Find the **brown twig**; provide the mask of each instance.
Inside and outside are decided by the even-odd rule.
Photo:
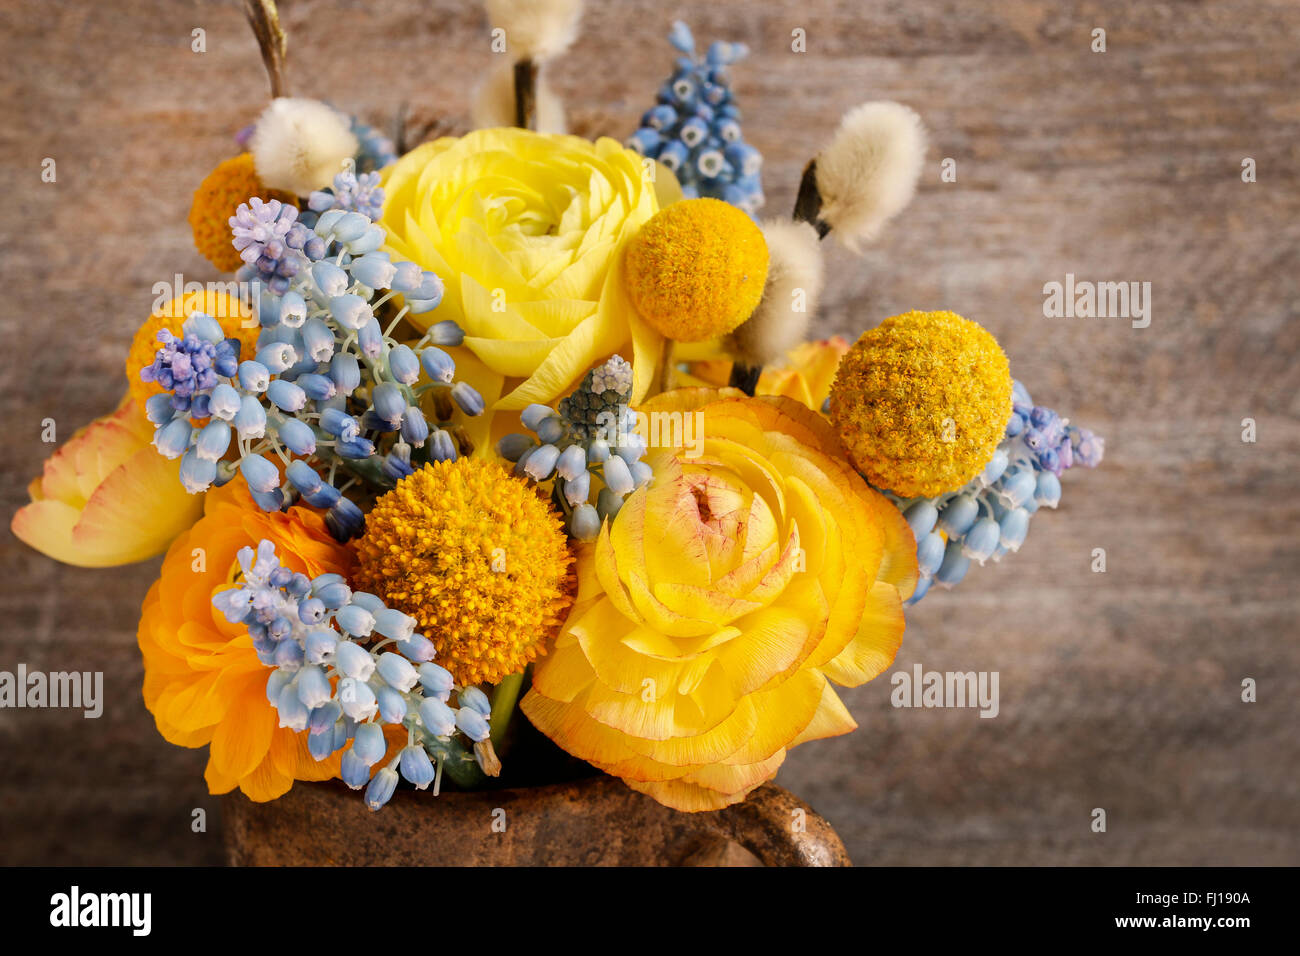
[[[515,114],[515,125],[520,128],[531,129],[535,116],[536,89],[538,70],[536,62],[530,58],[517,61],[514,66]]]
[[[266,75],[271,79],[271,99],[284,96],[287,89],[284,78],[284,63],[289,44],[289,40],[280,24],[280,13],[275,7],[275,0],[244,0],[244,13],[262,51],[262,63],[266,68]]]

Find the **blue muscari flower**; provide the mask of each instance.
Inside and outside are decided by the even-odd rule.
[[[442,320],[432,325],[426,333],[426,337],[434,346],[453,347],[462,345],[464,340],[464,330],[453,320]]]
[[[296,207],[273,200],[265,202],[254,196],[246,203],[241,203],[229,221],[232,230],[234,246],[247,267],[276,294],[281,294],[289,289],[289,280],[298,273],[303,263],[302,251],[292,247],[287,240],[291,229],[296,223],[298,212]]]
[[[219,419],[214,419],[199,432],[195,445],[195,452],[198,458],[205,459],[214,463],[224,456],[229,447],[231,440],[231,428],[226,422]]]
[[[426,789],[434,780],[435,770],[429,757],[423,747],[416,745],[409,745],[400,752],[399,763],[401,776],[420,790]]]
[[[461,707],[468,707],[478,712],[485,717],[489,717],[491,712],[491,705],[485,693],[476,686],[467,686],[461,690],[458,696],[458,702]]]
[[[392,687],[380,683],[376,683],[371,685],[376,697],[379,719],[382,723],[396,725],[401,724],[406,715],[406,704],[404,695]]]
[[[392,798],[399,780],[398,773],[386,766],[374,776],[366,789],[365,800],[367,807],[373,811],[380,809]]]
[[[372,766],[384,757],[387,749],[387,744],[381,726],[377,723],[364,723],[357,727],[351,751],[368,767]]]
[[[370,781],[370,767],[355,754],[355,745],[343,754],[340,767],[340,777],[347,786],[354,790],[360,789]]]
[[[431,662],[436,655],[436,648],[432,641],[420,634],[413,634],[406,638],[396,638],[396,645],[401,653],[410,660],[418,662]]]
[[[969,568],[970,560],[963,552],[961,541],[950,541],[946,547],[944,557],[939,569],[934,575],[935,579],[945,585],[950,587],[960,582]]]
[[[764,201],[759,175],[762,159],[758,151],[744,142],[725,67],[748,53],[744,44],[712,43],[703,56],[698,55],[688,29],[678,21],[669,40],[682,55],[676,60],[674,73],[659,91],[657,104],[642,115],[641,126],[627,142],[628,147],[657,160],[675,173],[687,198],[703,196],[725,200],[754,215]]]
[[[299,668],[297,680],[297,691],[302,704],[310,710],[318,708],[330,701],[333,695],[333,690],[328,679],[320,666],[313,664],[307,664]],[[282,645],[292,642],[282,641]]]
[[[432,662],[425,662],[419,666],[418,671],[420,683],[426,694],[444,702],[448,699],[454,683],[452,675],[442,666]]]
[[[570,530],[573,536],[581,541],[590,541],[595,539],[599,533],[601,524],[601,518],[598,510],[588,503],[584,503],[575,508],[570,524]],[[610,489],[604,489],[603,493]]]
[[[478,711],[469,707],[462,707],[456,711],[456,727],[473,741],[477,742],[487,739],[491,733],[487,717]]]
[[[378,707],[377,698],[368,684],[357,678],[346,677],[339,681],[338,688],[339,700],[345,714],[350,718],[359,722],[368,720],[376,714]]]
[[[1010,551],[1017,551],[1025,539],[1029,526],[1030,514],[1025,508],[1015,508],[1007,511],[998,521],[1000,529],[999,546]]]
[[[425,696],[419,707],[420,720],[427,732],[433,736],[446,738],[450,736],[456,731],[456,711],[445,703],[441,697],[429,697]]]
[[[413,688],[419,680],[419,675],[410,662],[401,655],[391,652],[385,652],[379,656],[376,670],[380,678],[396,690],[404,692]]]
[[[320,733],[331,727],[342,718],[342,710],[337,700],[328,699],[323,703],[312,710],[309,716],[308,729],[315,733]]]
[[[187,492],[191,494],[200,493],[207,490],[216,479],[216,466],[215,461],[204,457],[195,448],[182,455],[179,476],[181,483]]]
[[[308,424],[296,418],[287,418],[278,423],[276,430],[278,438],[290,452],[296,455],[307,456],[313,454],[316,449],[316,436]]]
[[[304,706],[299,697],[295,686],[291,683],[284,685],[275,703],[279,718],[278,726],[296,731],[306,730],[309,715],[308,709]]]
[[[449,432],[443,429],[439,429],[430,433],[428,455],[431,462],[454,461],[458,459],[459,453],[455,440]]]
[[[414,470],[411,464],[410,453],[410,446],[398,441],[385,457],[381,470],[385,477],[395,483],[412,474]]]
[[[420,359],[415,354],[407,345],[399,345],[391,348],[387,356],[389,371],[393,378],[398,382],[404,385],[414,385],[419,379],[421,367]]]
[[[354,594],[353,603],[341,608],[336,612],[335,619],[342,630],[355,636],[366,637],[374,630],[375,620],[372,614],[357,603]],[[350,676],[361,676],[354,673]]]
[[[251,490],[267,493],[274,489],[279,487],[280,481],[279,473],[273,464],[260,455],[247,455],[240,461],[240,469]]]

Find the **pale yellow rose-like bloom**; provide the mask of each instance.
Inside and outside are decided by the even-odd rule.
[[[466,331],[465,345],[497,379],[480,389],[495,410],[519,410],[534,402],[551,404],[571,390],[590,368],[616,353],[632,359],[635,402],[644,397],[653,379],[663,340],[637,316],[625,290],[623,256],[626,243],[658,209],[655,184],[641,156],[609,138],[591,142],[578,137],[495,127],[429,142],[410,152],[386,172],[382,223],[388,232],[388,251],[440,275],[446,288],[439,308],[410,318],[420,327],[451,318]]]
[[[802,742],[848,732],[857,726],[829,682],[854,687],[882,673],[894,659],[904,630],[903,605],[918,577],[913,536],[898,510],[851,469],[826,418],[786,397],[748,398],[738,391],[695,388],[664,393],[640,408],[650,414],[699,413],[703,443],[650,450],[654,479],[631,495],[594,544],[580,551],[576,601],[552,652],[535,666],[532,689],[520,706],[535,726],[566,750],[669,806],[688,811],[714,810],[739,801],[776,773],[788,749]]]

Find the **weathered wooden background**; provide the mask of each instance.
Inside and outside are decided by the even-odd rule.
[[[1069,474],[1062,509],[1039,517],[1022,552],[913,610],[897,668],[999,671],[1002,712],[990,721],[972,711],[892,709],[886,678],[844,695],[862,727],[853,735],[800,748],[779,778],[833,821],[859,864],[1300,864],[1300,685],[1297,643],[1300,290],[1300,5],[1290,0],[1125,3],[1075,0],[825,0],[591,3],[579,43],[552,74],[579,132],[627,135],[668,70],[672,55],[663,37],[677,15],[702,37],[744,40],[755,52],[735,71],[747,138],[764,152],[769,213],[789,209],[799,169],[851,104],[893,97],[917,108],[933,133],[929,162],[916,203],[863,258],[837,251],[819,330],[852,334],[906,308],[953,308],[992,329],[1035,396],[1106,435],[1108,456],[1100,471]],[[265,82],[252,38],[234,2],[2,0],[0,7],[3,340],[3,511],[13,513],[46,453],[39,422],[53,416],[63,435],[112,407],[122,390],[121,358],[161,279],[213,277],[190,243],[185,218],[191,192],[265,102]],[[192,834],[191,808],[218,806],[202,787],[203,754],[165,745],[141,703],[135,617],[159,562],[104,573],[60,567],[3,536],[0,668],[103,670],[108,706],[95,722],[67,712],[0,711],[0,860],[11,863],[201,863],[221,860],[219,827]],[[450,130],[466,129],[471,79],[490,62],[485,18],[476,3],[445,0],[283,0],[293,88],[385,123],[402,100]],[[1042,286],[1070,272],[1081,279],[1152,282],[1152,324],[1042,317]],[[57,184],[41,183],[42,158],[57,160]],[[942,158],[956,159],[957,182],[939,182]],[[1258,681],[1258,703],[1240,701],[1245,677]],[[1089,830],[1095,807],[1108,811],[1107,833]],[[207,53],[191,52],[191,30],[206,29]],[[1258,183],[1242,183],[1243,158],[1256,160]],[[1090,571],[1093,548],[1106,549],[1107,572]],[[1245,417],[1257,421],[1258,443],[1240,440]],[[1106,29],[1107,53],[1090,51],[1095,27]],[[806,30],[807,53],[791,52],[793,29]]]

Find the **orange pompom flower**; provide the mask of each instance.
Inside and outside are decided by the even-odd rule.
[[[342,751],[320,762],[307,752],[307,734],[279,727],[277,713],[267,698],[266,685],[272,670],[260,662],[245,626],[230,623],[212,604],[213,595],[229,587],[238,568],[236,552],[266,539],[274,543],[281,564],[311,577],[326,573],[350,574],[353,553],[332,538],[319,514],[298,506],[285,513],[265,513],[253,502],[243,482],[236,480],[207,494],[205,515],[169,548],[160,576],[145,597],[137,638],[145,664],[143,696],[162,736],[173,744],[193,748],[211,745],[205,779],[212,794],[226,793],[237,786],[253,801],[269,801],[287,793],[295,780],[323,780],[337,776]]]

